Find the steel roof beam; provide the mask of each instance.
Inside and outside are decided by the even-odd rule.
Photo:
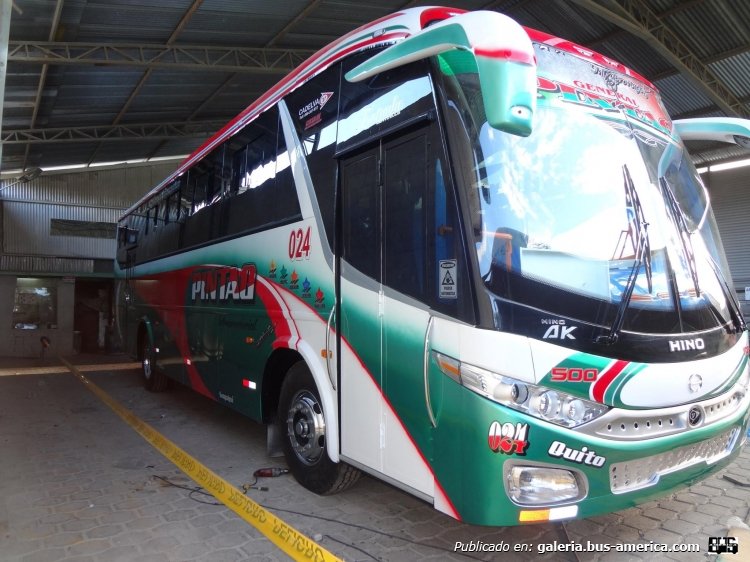
[[[683,42],[669,27],[643,0],[614,0],[622,13],[617,13],[592,0],[568,0],[645,40],[672,64],[696,83],[727,115],[745,117],[750,116],[748,109],[720,79]]]
[[[6,75],[7,71],[8,53],[10,22],[12,6],[11,0],[0,0],[0,135],[2,131],[2,122],[5,92]],[[0,163],[2,158],[2,144],[0,144]]]
[[[289,73],[314,53],[314,50],[267,48],[240,48],[192,45],[148,45],[96,43],[9,41],[8,60],[16,62],[29,62],[49,64],[94,64],[100,66],[121,66],[199,70],[214,70],[224,72],[238,72],[280,74]]]
[[[36,125],[36,121],[46,83],[49,65],[44,63],[41,70],[32,113],[29,125],[32,130]],[[54,39],[58,29],[62,11],[63,4],[63,0],[57,0],[48,38],[49,42]],[[22,165],[22,170],[26,169],[31,146],[29,143],[26,147]]]
[[[208,137],[224,125],[225,121],[186,122],[137,124],[55,128],[19,129],[3,131],[0,136],[0,142],[7,144],[50,143],[93,141],[111,141],[141,139],[155,140],[194,137]]]
[[[149,79],[154,70],[154,67],[148,67],[145,71],[125,102],[120,111],[113,121],[112,125],[118,125],[124,117],[133,101],[135,100],[143,87]],[[175,28],[170,35],[166,42],[166,46],[171,46],[175,41],[184,28],[201,5],[204,0],[194,0],[190,7],[186,11],[183,15]],[[92,153],[88,160],[88,164],[91,164],[96,157],[101,146],[100,144]],[[167,141],[161,141],[160,145]]]

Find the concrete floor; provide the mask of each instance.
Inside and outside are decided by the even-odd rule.
[[[24,361],[0,358],[0,561],[7,562],[187,561],[288,560],[269,540],[214,499],[170,484],[192,487],[193,483],[52,359]],[[726,470],[689,489],[654,502],[609,515],[558,524],[505,528],[475,527],[454,521],[416,498],[366,476],[351,489],[335,496],[319,497],[300,487],[290,475],[261,481],[268,491],[249,490],[249,496],[344,560],[410,561],[415,560],[659,560],[703,561],[717,558],[707,550],[709,536],[726,536],[732,521],[749,521],[750,498],[750,462],[750,448],[746,447],[737,461]],[[283,459],[266,457],[264,428],[179,385],[163,395],[143,391],[138,370],[100,366],[85,375],[145,421],[237,487],[252,482],[255,468],[284,465]],[[702,552],[693,554],[615,553],[538,553],[543,544],[572,542],[585,544],[700,543]],[[512,551],[502,555],[479,552],[454,553],[455,542],[507,543]],[[70,357],[73,364],[129,362],[125,356]],[[750,543],[740,542],[741,554],[750,554]],[[512,553],[515,544],[531,550],[526,553]]]

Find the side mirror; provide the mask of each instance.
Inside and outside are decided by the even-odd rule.
[[[470,51],[475,59],[488,123],[494,128],[520,136],[528,136],[532,130],[532,119],[536,108],[537,88],[536,61],[531,41],[524,29],[515,21],[499,13],[490,11],[478,11],[457,15],[432,25],[375,55],[346,74],[346,79],[351,82],[362,81],[376,74],[425,58],[454,50]]]
[[[739,146],[746,149],[750,149],[750,120],[738,118],[720,117],[711,117],[707,118],[697,118],[678,120],[673,122],[674,129],[683,140],[710,140],[737,144]]]

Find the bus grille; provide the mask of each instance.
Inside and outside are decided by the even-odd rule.
[[[655,485],[661,476],[701,463],[712,464],[727,456],[732,450],[739,432],[738,427],[706,440],[648,457],[611,464],[610,469],[610,485],[613,493],[620,494]]]
[[[580,431],[587,434],[623,441],[647,439],[666,436],[684,431],[690,428],[687,421],[689,409],[696,404],[702,408],[704,416],[702,426],[711,424],[731,416],[737,412],[742,406],[746,406],[744,399],[746,395],[742,392],[734,390],[721,396],[700,402],[676,407],[648,410],[630,410],[614,409],[604,416],[581,427]]]

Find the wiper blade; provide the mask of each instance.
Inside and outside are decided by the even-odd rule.
[[[642,265],[645,272],[649,293],[653,291],[650,243],[647,230],[649,225],[645,220],[641,203],[627,165],[623,165],[623,185],[626,197],[626,206],[633,209],[634,216],[631,222],[634,231],[635,260],[630,272],[614,319],[608,334],[596,336],[595,343],[610,345],[616,342],[622,329],[624,318]]]
[[[693,282],[697,298],[701,294],[695,257],[685,216],[668,182],[662,176],[660,184],[665,194],[669,209],[677,225],[687,263]],[[742,313],[722,272],[713,260],[709,256],[707,260],[719,282],[723,294],[727,302],[733,328],[729,333],[739,333],[745,330],[746,326]],[[709,306],[721,320],[721,315],[716,311],[716,307],[711,303],[709,298]]]
[[[677,226],[683,250],[687,263],[688,268],[693,282],[697,298],[701,294],[695,258],[689,231],[684,214],[671,188],[665,178],[661,177],[659,181],[668,204],[668,208]]]
[[[716,263],[711,258],[707,258],[709,263],[718,280],[727,304],[734,329],[729,333],[740,333],[746,330],[747,326],[745,322],[739,305],[737,301],[734,297],[733,293],[728,284],[725,277]]]

